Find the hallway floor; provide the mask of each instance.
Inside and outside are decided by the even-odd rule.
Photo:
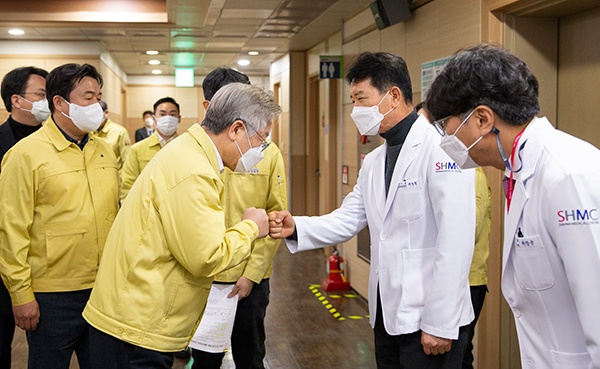
[[[292,255],[282,244],[275,259],[273,272],[270,282],[271,293],[269,306],[267,310],[266,326],[267,334],[265,367],[269,369],[306,369],[325,368],[348,369],[366,369],[375,368],[372,328],[368,324],[368,314],[366,302],[351,291],[344,293],[325,293],[319,285],[326,276],[326,259],[321,249]],[[17,329],[13,346],[13,369],[25,369],[27,365],[27,346],[23,330]],[[230,354],[227,354],[222,369],[231,369],[235,368]],[[190,366],[178,360],[173,367],[182,369]],[[79,368],[74,358],[70,369]]]

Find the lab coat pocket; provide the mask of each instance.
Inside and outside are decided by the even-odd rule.
[[[552,369],[586,369],[589,367],[591,360],[589,353],[585,352],[581,353],[570,353],[555,351],[551,350]]]
[[[402,250],[403,267],[402,288],[402,302],[404,306],[412,308],[424,306],[427,293],[429,289],[433,273],[435,256],[435,248]]]
[[[422,190],[422,181],[419,179],[414,179],[412,180],[404,180],[399,183],[397,188],[393,206],[393,213],[396,218],[402,220],[413,220],[422,217],[424,213],[424,202]]]
[[[544,247],[538,235],[531,237],[516,238],[515,243],[515,251],[516,255],[515,262],[515,270],[517,278],[521,287],[526,290],[544,290],[552,287],[554,283],[554,278],[549,259]]]

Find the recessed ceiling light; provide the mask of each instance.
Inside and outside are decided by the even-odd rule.
[[[153,69],[151,73],[156,75],[161,74],[162,74],[162,70],[156,69],[154,71]]]
[[[145,54],[150,55],[157,55],[160,53],[156,50],[149,50],[145,52],[147,53]]]
[[[257,51],[250,51],[249,50],[248,55],[254,56],[259,55],[259,52]]]
[[[23,35],[25,32],[21,29],[10,29],[8,32],[9,34],[14,35]]]
[[[148,64],[153,65],[159,65],[161,62],[158,60],[150,60],[149,59]]]
[[[237,61],[238,65],[242,66],[246,66],[250,64],[250,61],[246,59],[241,59]]]

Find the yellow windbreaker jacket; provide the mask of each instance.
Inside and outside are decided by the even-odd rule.
[[[129,153],[131,142],[129,134],[126,128],[118,124],[108,120],[102,129],[98,132],[92,133],[103,139],[111,146],[117,159],[117,166],[120,174],[125,161]]]
[[[154,156],[162,148],[159,141],[158,133],[155,131],[152,135],[147,138],[132,145],[129,153],[124,163],[121,175],[121,183],[120,198],[122,202],[127,195],[133,184],[143,170]]]
[[[58,292],[82,290],[92,288],[95,280],[99,261],[109,229],[118,211],[118,179],[116,159],[111,148],[103,141],[91,135],[83,151],[75,144],[67,140],[50,117],[41,129],[17,143],[4,157],[0,177],[0,270],[4,281],[11,295],[13,305],[21,305],[34,300],[33,292]]]
[[[223,183],[220,177],[218,160],[214,146],[202,127],[196,123],[184,134],[160,150],[134,183],[110,231],[95,286],[83,314],[86,320],[94,327],[123,341],[142,347],[163,352],[182,350],[188,345],[203,313],[214,275],[248,258],[252,243],[258,235],[257,224],[247,219],[226,230],[224,210],[222,206]]]
[[[224,199],[227,226],[232,226],[241,220],[244,210],[250,207],[262,208],[268,212],[287,209],[287,195],[284,164],[281,153],[276,144],[272,143],[263,151],[264,157],[250,173],[238,173],[225,168],[222,174],[222,178],[225,184]],[[261,280],[270,276],[272,269],[272,263],[281,241],[267,237],[254,241],[250,258],[236,266],[217,275],[215,280],[221,282],[236,282],[241,275],[259,284]]]
[[[476,170],[475,188],[476,198],[476,224],[475,247],[469,275],[469,281],[471,286],[475,286],[486,285],[488,280],[487,271],[487,262],[489,255],[489,247],[491,228],[491,192],[486,175],[480,166]]]

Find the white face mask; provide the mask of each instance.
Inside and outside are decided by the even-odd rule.
[[[484,136],[480,136],[468,149],[456,136],[456,135],[460,128],[464,125],[474,112],[473,109],[467,116],[452,135],[448,135],[442,136],[440,146],[451,159],[455,161],[458,166],[462,169],[470,169],[480,167],[469,155],[469,150],[477,144]]]
[[[32,109],[31,110],[20,108],[21,110],[30,112],[36,119],[40,123],[44,122],[50,115],[49,104],[47,99],[43,99],[36,101],[32,102],[22,97],[22,99],[32,104]]]
[[[104,112],[99,102],[86,106],[81,106],[74,103],[70,103],[64,99],[63,99],[69,106],[69,115],[68,115],[61,111],[64,116],[72,120],[75,126],[82,131],[87,133],[98,130],[104,119]]]
[[[355,124],[361,135],[373,136],[377,134],[380,128],[381,122],[386,115],[394,109],[394,107],[384,114],[379,113],[379,106],[385,97],[389,94],[388,90],[376,106],[367,107],[361,106],[354,106],[351,116]]]
[[[238,141],[234,141],[236,145],[241,156],[236,165],[235,172],[246,173],[250,172],[264,157],[260,146],[258,147],[252,147],[250,140],[247,134],[246,135],[250,149],[243,154],[237,142]],[[248,132],[246,129],[246,133]]]
[[[145,119],[145,125],[147,128],[151,128],[154,124],[154,119],[152,118],[149,118]]]
[[[175,134],[177,130],[179,123],[179,118],[172,116],[163,116],[156,119],[156,129],[166,136],[169,137]]]

